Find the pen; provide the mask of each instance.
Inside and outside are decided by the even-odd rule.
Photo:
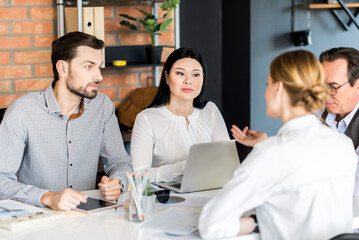
[[[149,174],[149,173],[147,170],[144,174],[142,188],[142,192],[143,194],[147,185]]]
[[[137,195],[139,203],[143,202],[142,201],[142,195],[143,193],[142,188],[143,190],[142,185],[142,180],[140,175],[139,173],[135,175],[135,181],[137,193]]]
[[[21,209],[11,209],[4,207],[0,206],[0,209],[2,209],[7,212],[18,212],[25,211],[27,210]]]
[[[39,215],[43,215],[43,213],[41,212],[35,212],[37,213],[32,213],[21,215],[20,215],[15,216],[11,217],[19,221],[24,220],[30,219],[33,218],[39,217]]]
[[[136,187],[133,186],[135,186],[133,178],[131,174],[129,173],[127,173],[127,177],[132,187],[131,188],[131,193],[133,197],[138,213],[140,220],[143,220],[141,205],[140,205],[137,193]]]

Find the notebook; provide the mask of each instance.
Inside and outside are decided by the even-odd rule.
[[[154,184],[164,188],[172,190],[179,193],[185,193],[219,188],[223,187],[226,182],[232,178],[234,172],[240,163],[234,139],[229,141],[224,141],[196,144],[191,146],[188,154],[187,161],[182,179],[181,181],[169,182],[158,182]]]
[[[55,212],[44,208],[40,208],[20,202],[13,200],[8,199],[4,200],[0,200],[0,228],[16,232],[19,231],[25,231],[38,229],[54,225],[65,218],[67,216],[64,214]]]

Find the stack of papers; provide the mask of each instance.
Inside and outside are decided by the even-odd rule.
[[[153,231],[166,233],[167,235],[174,236],[183,236],[188,235],[196,231],[199,217],[201,209],[189,208],[190,209],[175,208],[171,208],[158,214],[138,225],[138,228]]]
[[[57,221],[64,218],[66,215],[30,205],[20,202],[7,199],[9,200],[0,200],[0,227],[12,231],[17,231],[38,228],[45,226],[52,222]]]

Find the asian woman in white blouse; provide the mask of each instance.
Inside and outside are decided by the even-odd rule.
[[[153,102],[144,110],[137,115],[133,129],[130,149],[133,167],[136,172],[146,169],[150,171],[150,182],[157,182],[161,181],[168,182],[173,180],[183,174],[184,169],[189,149],[192,144],[216,141],[228,140],[229,136],[222,116],[215,104],[204,100],[204,93],[206,85],[207,69],[205,61],[199,52],[194,49],[188,48],[180,48],[171,53],[164,65],[159,86],[158,92]]]
[[[199,229],[201,237],[208,239],[219,239],[236,236],[241,233],[247,233],[253,230],[254,223],[252,218],[240,218],[249,210],[256,209],[258,224],[262,240],[326,240],[338,234],[352,231],[352,200],[357,162],[357,157],[350,139],[343,134],[338,133],[326,126],[312,113],[323,106],[327,95],[327,91],[324,81],[324,72],[320,63],[312,53],[302,50],[285,53],[275,58],[271,63],[265,95],[268,116],[281,119],[283,123],[276,136],[266,138],[265,134],[246,129],[243,131],[233,128],[234,135],[241,143],[248,135],[247,143],[254,146],[253,150],[235,172],[233,178],[204,206],[199,221]]]

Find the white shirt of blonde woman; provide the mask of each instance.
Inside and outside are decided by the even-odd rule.
[[[355,171],[358,159],[355,152],[350,138],[331,129],[321,123],[318,118],[313,115],[308,115],[303,117],[292,119],[282,126],[276,135],[256,144],[252,151],[234,173],[233,177],[204,207],[200,216],[199,223],[200,234],[203,238],[214,239],[220,239],[237,235],[240,230],[240,218],[247,210],[256,209],[257,218],[262,240],[304,240],[329,239],[338,234],[352,231],[353,201],[353,194]]]

